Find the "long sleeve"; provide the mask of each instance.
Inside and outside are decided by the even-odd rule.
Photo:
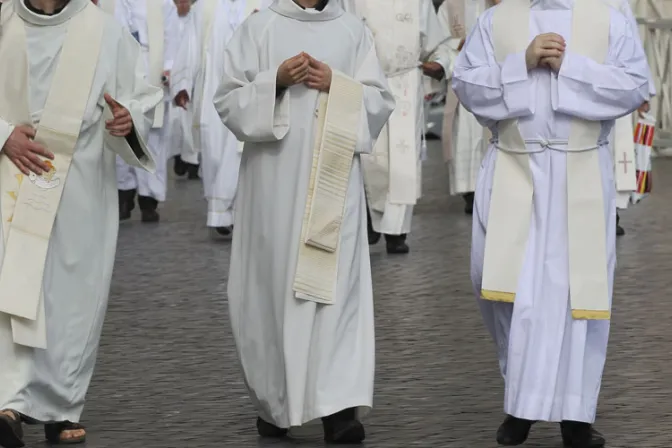
[[[198,12],[201,3],[197,3],[189,14],[183,30],[183,36],[179,43],[171,73],[171,80],[170,91],[173,98],[181,91],[186,91],[191,99],[193,99],[196,75],[201,69],[202,60],[201,56],[202,52],[198,23],[200,18]]]
[[[620,11],[626,18],[632,31],[633,37],[642,48],[643,52],[643,44],[642,44],[639,32],[639,26],[632,10],[629,0],[622,0]],[[650,99],[656,95],[656,89],[655,85],[650,68],[647,64],[647,74],[649,85],[649,93]]]
[[[276,79],[278,66],[265,70],[260,69],[260,50],[252,24],[249,19],[233,36],[224,53],[224,72],[214,98],[214,105],[222,121],[238,140],[244,142],[272,142],[282,140],[289,130],[289,113],[291,89],[287,89],[276,98]]]
[[[360,44],[357,54],[358,58],[358,67],[354,79],[363,85],[363,100],[362,116],[356,153],[371,153],[376,139],[389,118],[395,107],[395,100],[390,90],[376,54],[373,38],[370,31],[366,29],[364,38]]]
[[[173,0],[164,0],[164,70],[171,71],[176,53],[179,46],[181,36],[179,31],[180,27],[178,12]]]
[[[1,119],[0,120],[0,151],[1,151],[13,131],[15,126]]]
[[[153,173],[156,166],[151,154],[145,143],[152,124],[147,114],[163,100],[163,93],[162,89],[149,85],[145,79],[144,61],[141,57],[138,45],[129,34],[123,33],[117,57],[115,86],[114,99],[130,112],[133,122],[134,128],[130,135],[125,138],[115,137],[105,131],[105,146],[117,154],[130,165],[143,168]],[[111,112],[106,105],[103,120],[111,119]]]
[[[557,78],[553,78],[552,87],[552,103],[554,111],[593,121],[612,120],[631,113],[649,98],[648,64],[641,45],[632,34],[632,30],[624,17],[617,12],[613,12],[610,30],[610,47],[604,64],[600,64],[589,58],[567,50]]]
[[[452,86],[462,105],[482,121],[496,121],[533,115],[535,106],[535,84],[532,77],[528,76],[524,52],[509,55],[501,65],[496,61],[490,33],[491,9],[479,18],[477,24],[468,37],[464,46],[457,59],[453,73]]]
[[[105,0],[108,1],[115,1],[114,17],[121,26],[126,30],[130,32],[132,28],[131,25],[131,15],[129,7],[127,0]]]
[[[433,5],[430,0],[422,0],[421,7],[420,25],[421,35],[421,60],[438,62],[443,67],[446,74],[453,72],[453,63],[455,59],[455,54],[450,47],[448,39],[450,36],[443,28],[440,23]]]

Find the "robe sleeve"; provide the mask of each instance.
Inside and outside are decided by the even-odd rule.
[[[7,122],[0,118],[0,151],[7,141],[14,129],[14,125],[11,125],[13,124]]]
[[[451,50],[448,39],[450,35],[446,33],[440,23],[435,10],[433,4],[430,0],[422,0],[421,7],[420,27],[421,33],[421,48],[422,46],[421,60],[438,62],[444,69],[444,73],[448,74],[453,72],[454,52]]]
[[[185,91],[189,94],[189,98],[193,101],[193,94],[196,75],[201,69],[201,41],[196,24],[200,17],[200,15],[196,13],[202,3],[197,3],[189,15],[183,31],[183,37],[180,41],[172,67],[170,91],[172,99],[181,91]]]
[[[164,71],[172,71],[173,62],[179,45],[180,38],[179,27],[180,29],[179,18],[176,5],[173,0],[164,0]]]
[[[367,27],[364,31],[364,37],[358,48],[357,55],[358,67],[353,79],[363,85],[363,104],[356,153],[363,153],[368,154],[372,152],[375,142],[395,107],[395,101],[387,83],[386,77],[380,65],[376,52],[373,37],[370,31]]]
[[[251,20],[241,26],[233,35],[224,53],[223,66],[223,73],[220,84],[214,96],[214,105],[224,125],[242,142],[275,142],[283,139],[289,130],[290,122],[290,89],[286,89],[276,97],[276,84],[277,66],[263,71],[260,66],[261,57],[258,39],[259,30],[255,30]]]
[[[109,132],[105,131],[105,146],[117,154],[129,165],[145,169],[150,172],[154,172],[156,168],[155,161],[145,143],[151,126],[151,121],[147,114],[163,100],[163,90],[148,84],[145,79],[144,64],[138,45],[130,34],[122,32],[117,58],[115,80],[114,78],[115,93],[110,92],[114,99],[130,112],[134,127],[132,132],[125,138],[112,136]],[[103,119],[107,120],[111,118],[111,112],[106,105]]]
[[[633,112],[649,98],[648,64],[642,47],[632,34],[632,30],[622,15],[613,11],[610,32],[610,47],[604,64],[598,63],[592,59],[567,50],[558,76],[552,78],[551,98],[554,111],[592,121],[612,120]]]
[[[535,87],[532,77],[528,75],[525,59],[525,52],[509,55],[501,65],[496,61],[490,33],[491,9],[479,17],[477,24],[468,37],[464,46],[457,59],[453,73],[452,86],[462,105],[483,123],[489,121],[497,121],[533,115],[535,107]]]
[[[622,0],[620,11],[626,18],[631,29],[633,37],[642,48],[643,52],[643,46],[639,32],[639,26],[633,12],[629,0]],[[649,85],[649,99],[655,96],[656,94],[655,82],[654,82],[650,68],[647,64],[647,74]]]

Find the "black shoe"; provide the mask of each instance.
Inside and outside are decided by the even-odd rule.
[[[134,189],[132,190],[118,190],[119,212],[119,217],[120,221],[124,221],[130,219],[132,210],[135,208],[135,200],[136,190]]]
[[[20,448],[24,446],[23,437],[23,429],[20,415],[15,411],[8,411],[13,413],[13,418],[8,415],[2,414],[0,416],[0,447],[7,448]]]
[[[142,222],[147,223],[154,223],[159,221],[160,217],[157,211],[158,206],[158,202],[156,199],[146,196],[138,196],[138,200],[139,206],[141,210],[141,218]]]
[[[473,214],[474,200],[474,193],[467,193],[463,195],[463,197],[465,201],[465,206],[464,210],[465,214],[471,215]]]
[[[385,235],[387,254],[405,254],[409,253],[410,249],[406,242],[406,234],[400,235]]]
[[[322,418],[324,433],[324,438],[327,443],[334,444],[348,445],[355,444],[361,444],[365,438],[365,430],[363,425],[356,417],[356,413],[354,408],[349,408],[327,417]]]
[[[369,208],[367,203],[366,209],[367,207],[367,225],[368,241],[369,245],[373,245],[377,244],[380,240],[382,235],[374,230],[372,224]]]
[[[184,176],[187,172],[187,166],[186,164],[182,159],[180,155],[174,157],[174,163],[173,170],[176,175],[180,176]]]
[[[598,431],[589,423],[570,421],[564,421],[560,423],[563,442],[565,447],[578,448],[600,448],[605,446],[606,441],[603,435]]]
[[[199,174],[199,165],[190,164],[185,162],[186,167],[186,171],[188,174],[188,179],[191,180],[198,180],[200,179]]]
[[[616,235],[618,236],[622,236],[626,233],[623,227],[619,225],[617,225],[616,228]]]
[[[533,421],[521,419],[508,415],[500,426],[497,432],[497,436],[496,436],[498,444],[505,446],[515,446],[523,444],[528,438],[531,427],[534,423]]]
[[[272,424],[265,421],[258,416],[256,425],[258,433],[261,437],[268,438],[281,438],[287,435],[288,429],[278,427]]]

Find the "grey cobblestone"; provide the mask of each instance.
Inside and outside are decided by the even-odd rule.
[[[231,243],[210,240],[204,224],[205,206],[198,181],[174,180],[158,226],[147,226],[135,221],[121,226],[116,269],[102,344],[83,422],[89,428],[88,448],[322,447],[320,427],[304,429],[298,442],[273,443],[257,439],[254,416],[239,372],[226,309],[226,281]],[[372,248],[377,327],[377,374],[375,408],[367,422],[369,448],[408,447],[495,448],[494,434],[502,416],[502,389],[492,344],[483,327],[471,290],[469,275],[470,218],[462,214],[462,199],[449,197],[447,180],[437,144],[432,142],[425,170],[425,195],[417,208],[409,256],[387,256],[382,245]],[[672,282],[672,235],[667,226],[672,223],[672,179],[664,173],[672,171],[672,160],[656,161],[654,196],[621,216],[628,234],[619,241],[619,262],[610,350],[599,409],[598,425],[614,448],[672,448],[672,305],[669,294]],[[527,446],[534,448],[561,448],[557,425],[543,424],[536,426]],[[28,447],[43,446],[40,428],[28,428]]]

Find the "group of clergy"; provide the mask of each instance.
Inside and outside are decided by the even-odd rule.
[[[109,292],[119,221],[128,218],[138,201],[144,223],[158,221],[157,204],[165,199],[168,159],[173,156],[176,175],[203,176],[208,204],[208,225],[220,235],[233,237],[228,289],[230,319],[245,382],[256,411],[256,428],[262,437],[285,438],[291,428],[321,419],[327,443],[354,444],[366,439],[361,417],[372,408],[375,364],[374,311],[369,245],[384,235],[389,253],[406,253],[413,208],[419,197],[424,144],[423,98],[436,82],[452,82],[446,113],[452,193],[465,195],[466,211],[473,213],[472,282],[485,323],[494,338],[505,387],[505,418],[496,435],[500,445],[522,445],[536,420],[560,422],[563,442],[571,448],[603,447],[605,438],[593,428],[608,339],[615,256],[616,212],[613,153],[609,137],[615,120],[643,107],[654,92],[645,56],[625,0],[506,0],[490,4],[475,0],[446,0],[439,18],[429,0],[274,0],[271,5],[242,0],[200,0],[192,6],[182,0],[7,0],[0,5],[0,260],[0,448],[23,447],[23,424],[44,424],[45,436],[52,444],[84,442],[87,432],[79,422],[94,366]]]

